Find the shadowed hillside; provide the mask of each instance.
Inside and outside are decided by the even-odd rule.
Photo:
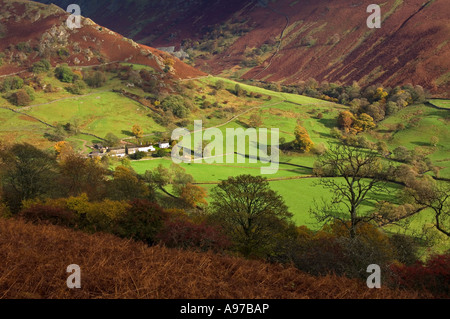
[[[379,83],[391,87],[408,83],[425,87],[436,95],[447,96],[449,91],[450,52],[448,39],[450,35],[448,0],[390,0],[381,4],[382,29],[369,29],[365,22],[370,15],[365,8],[374,1],[285,0],[273,1],[198,1],[174,1],[148,1],[144,3],[135,1],[78,1],[86,15],[138,41],[155,47],[180,46],[194,57],[195,65],[206,72],[218,74],[226,70],[232,70],[247,79],[278,81],[289,84],[314,78],[319,81],[351,83],[358,80],[361,86]],[[53,2],[66,9],[70,1],[44,1],[48,3]]]

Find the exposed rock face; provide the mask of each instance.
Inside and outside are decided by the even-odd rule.
[[[47,56],[50,52],[60,48],[67,47],[69,43],[69,38],[70,34],[64,26],[60,25],[54,25],[51,29],[43,33],[40,39],[39,44],[39,52],[41,56]]]

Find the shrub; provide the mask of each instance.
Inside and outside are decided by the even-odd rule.
[[[314,38],[310,35],[307,36],[302,38],[300,42],[300,45],[303,46],[311,47],[315,45],[317,41],[318,40]]]
[[[120,138],[119,138],[115,135],[112,133],[108,133],[105,137],[105,146],[112,147],[113,147],[117,146],[120,142]]]
[[[183,98],[183,97],[175,95],[171,95],[167,97],[162,101],[161,106],[164,111],[171,111],[176,117],[180,118],[184,118],[188,116],[190,112],[189,108],[186,107],[186,102]]]
[[[336,127],[335,127],[331,129],[330,132],[331,137],[339,139],[341,139],[343,135],[341,130],[340,130]]]
[[[215,86],[217,90],[221,90],[225,88],[225,82],[222,80],[218,80],[215,85]]]
[[[102,86],[106,83],[106,76],[103,72],[99,71],[96,71],[96,72],[88,74],[84,79],[84,80],[89,87],[98,88]]]
[[[299,246],[297,254],[294,257],[294,265],[299,269],[314,275],[327,274],[333,272],[337,274],[341,274],[345,272],[344,264],[349,262],[345,260],[345,256],[341,245],[333,238],[318,238],[316,239],[306,241]]]
[[[326,146],[322,143],[319,144],[314,146],[311,151],[312,151],[312,153],[316,155],[320,155],[324,154],[327,150]],[[280,142],[281,144],[281,139]]]
[[[27,92],[24,90],[20,90],[10,95],[10,102],[15,105],[18,106],[24,106],[29,105],[29,104],[31,101],[31,99]]]
[[[342,275],[353,278],[359,278],[363,279],[367,278],[367,266],[371,264],[379,264],[383,271],[387,271],[387,266],[390,255],[379,245],[375,244],[360,237],[353,238],[341,237],[336,237],[327,233],[326,235],[318,236],[312,239],[304,240],[296,249],[297,251],[293,259],[295,266],[299,269],[314,275],[325,275],[331,273]]]
[[[156,157],[163,157],[167,155],[167,152],[163,149],[159,149],[154,153]]]
[[[394,250],[388,237],[376,227],[370,224],[365,223],[358,226],[355,238],[350,238],[347,229],[348,225],[338,222],[325,225],[322,229],[315,233],[304,227],[298,230],[298,244],[293,255],[293,261],[297,268],[315,275],[322,275],[330,273],[351,277],[365,279],[367,278],[366,270],[368,265],[377,263],[385,274],[389,269],[389,263],[393,260]]]
[[[399,234],[394,234],[388,239],[395,253],[395,259],[403,264],[408,265],[412,265],[418,260],[417,255],[417,245],[411,237],[405,235]]]
[[[68,64],[63,64],[55,69],[55,75],[61,82],[72,83],[74,80],[75,75],[72,71],[67,65]]]
[[[137,199],[129,203],[131,206],[124,215],[117,220],[116,228],[114,232],[121,237],[130,238],[151,244],[155,243],[157,234],[159,234],[164,224],[167,214],[158,204],[150,202],[146,200]]]
[[[62,59],[64,59],[70,56],[70,52],[65,48],[60,48],[57,52],[58,56]]]
[[[86,83],[81,80],[76,80],[74,83],[74,84],[67,88],[67,91],[73,94],[80,95],[82,95],[84,90],[86,89]]]
[[[411,151],[405,147],[403,146],[399,146],[393,150],[394,155],[396,160],[403,162],[409,162],[413,159],[413,155]]]
[[[23,89],[25,90],[29,97],[31,101],[34,101],[35,99],[35,91],[32,87],[28,86],[24,86]]]
[[[29,43],[25,42],[21,42],[17,44],[16,47],[17,50],[23,52],[28,53],[32,52],[32,49]]]
[[[390,267],[394,274],[392,278],[394,284],[408,289],[421,290],[426,290],[436,295],[434,296],[448,298],[450,295],[450,254],[447,254],[441,255],[436,255],[431,257],[425,264],[419,261],[410,266],[400,265],[394,265]]]
[[[10,85],[10,89],[13,90],[21,89],[23,87],[24,83],[23,79],[17,76],[13,77]]]
[[[0,203],[0,218],[8,218],[12,216],[11,212],[6,204],[2,203]]]
[[[32,72],[37,73],[41,73],[49,71],[51,67],[51,65],[49,61],[45,59],[43,59],[39,61],[34,63],[32,66]]]
[[[135,153],[131,155],[130,154],[130,158],[134,160],[139,160],[145,157],[146,155],[146,153],[145,152],[141,152],[139,151]]]
[[[163,244],[169,247],[188,249],[197,248],[203,251],[211,250],[216,251],[222,251],[230,246],[230,241],[222,232],[219,227],[205,224],[207,223],[196,224],[187,220],[178,220],[176,221],[169,221],[165,223],[164,227],[157,237]]]
[[[77,217],[75,213],[69,210],[60,207],[44,205],[40,204],[36,204],[24,209],[20,212],[18,216],[24,219],[33,223],[40,223],[51,224],[70,227],[74,226],[77,220]]]
[[[82,213],[85,218],[83,228],[87,231],[97,232],[101,231],[106,232],[114,232],[115,227],[117,223],[127,212],[131,207],[129,203],[125,201],[115,201],[106,199],[100,202],[89,202],[85,203],[82,209],[79,209],[78,213]]]

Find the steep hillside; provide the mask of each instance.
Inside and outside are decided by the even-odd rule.
[[[450,35],[449,4],[447,0],[389,0],[381,4],[382,10],[382,29],[369,29],[365,23],[369,15],[365,8],[374,1],[368,0],[355,1],[351,0],[335,1],[323,0],[233,1],[149,1],[114,1],[78,1],[85,13],[102,23],[139,41],[156,47],[179,46],[183,43],[185,51],[202,49],[202,42],[209,41],[205,54],[195,55],[195,65],[207,72],[218,74],[226,70],[233,70],[247,79],[278,81],[289,84],[314,78],[319,81],[351,83],[358,80],[361,85],[381,83],[388,86],[410,83],[424,86],[437,96],[448,96],[450,89],[450,44],[448,40]],[[227,36],[227,26],[240,23],[241,31]],[[65,8],[71,1],[62,0],[55,2]],[[55,1],[42,0],[47,3]]]
[[[256,1],[231,0],[227,1],[219,0],[172,0],[168,1],[152,0],[143,1],[127,0],[102,0],[98,1],[82,0],[77,2],[80,6],[84,16],[94,18],[99,23],[115,30],[142,43],[151,43],[158,46],[165,46],[179,43],[186,38],[199,38],[203,33],[208,30],[208,26],[223,23],[245,8],[253,8]],[[74,1],[68,0],[41,0],[40,2],[48,4],[56,4],[65,9]]]
[[[0,0],[0,52],[2,56],[2,62],[0,66],[0,75],[8,74],[25,70],[34,62],[44,57],[50,60],[53,64],[64,63],[75,66],[97,65],[117,61],[136,63],[150,66],[161,73],[166,72],[176,78],[190,78],[204,75],[204,73],[191,67],[163,52],[144,45],[139,44],[95,23],[90,19],[82,18],[81,28],[72,30],[67,27],[65,23],[70,14],[55,5],[44,5],[30,1],[8,0]]]
[[[142,244],[102,234],[90,235],[55,226],[35,226],[21,221],[0,219],[0,298],[157,298],[161,299],[198,298],[369,298],[418,298],[416,293],[385,289],[368,289],[365,283],[336,276],[314,277],[292,268],[206,253],[198,253],[155,247],[150,248]],[[81,269],[81,289],[68,289],[66,285],[67,274],[66,269],[69,264],[78,264]]]

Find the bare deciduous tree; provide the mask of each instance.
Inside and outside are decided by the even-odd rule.
[[[348,228],[350,237],[354,238],[356,235],[356,227],[363,222],[370,222],[377,219],[378,215],[375,211],[369,212],[362,211],[361,206],[368,203],[377,201],[376,196],[386,190],[386,175],[387,169],[384,168],[380,158],[375,152],[358,149],[344,145],[335,146],[331,145],[328,151],[319,156],[318,160],[315,164],[315,173],[321,177],[318,184],[332,191],[334,194],[331,201],[323,201],[320,206],[316,201],[314,209],[309,210],[319,223],[325,223],[333,221],[339,221]],[[341,178],[328,178],[331,176]],[[341,204],[345,205],[345,210]]]
[[[450,237],[450,188],[448,184],[444,184],[444,182],[436,182],[430,179],[425,179],[421,180],[417,180],[406,190],[413,200],[414,204],[416,205],[421,209],[430,208],[434,213],[434,225],[437,230]]]

